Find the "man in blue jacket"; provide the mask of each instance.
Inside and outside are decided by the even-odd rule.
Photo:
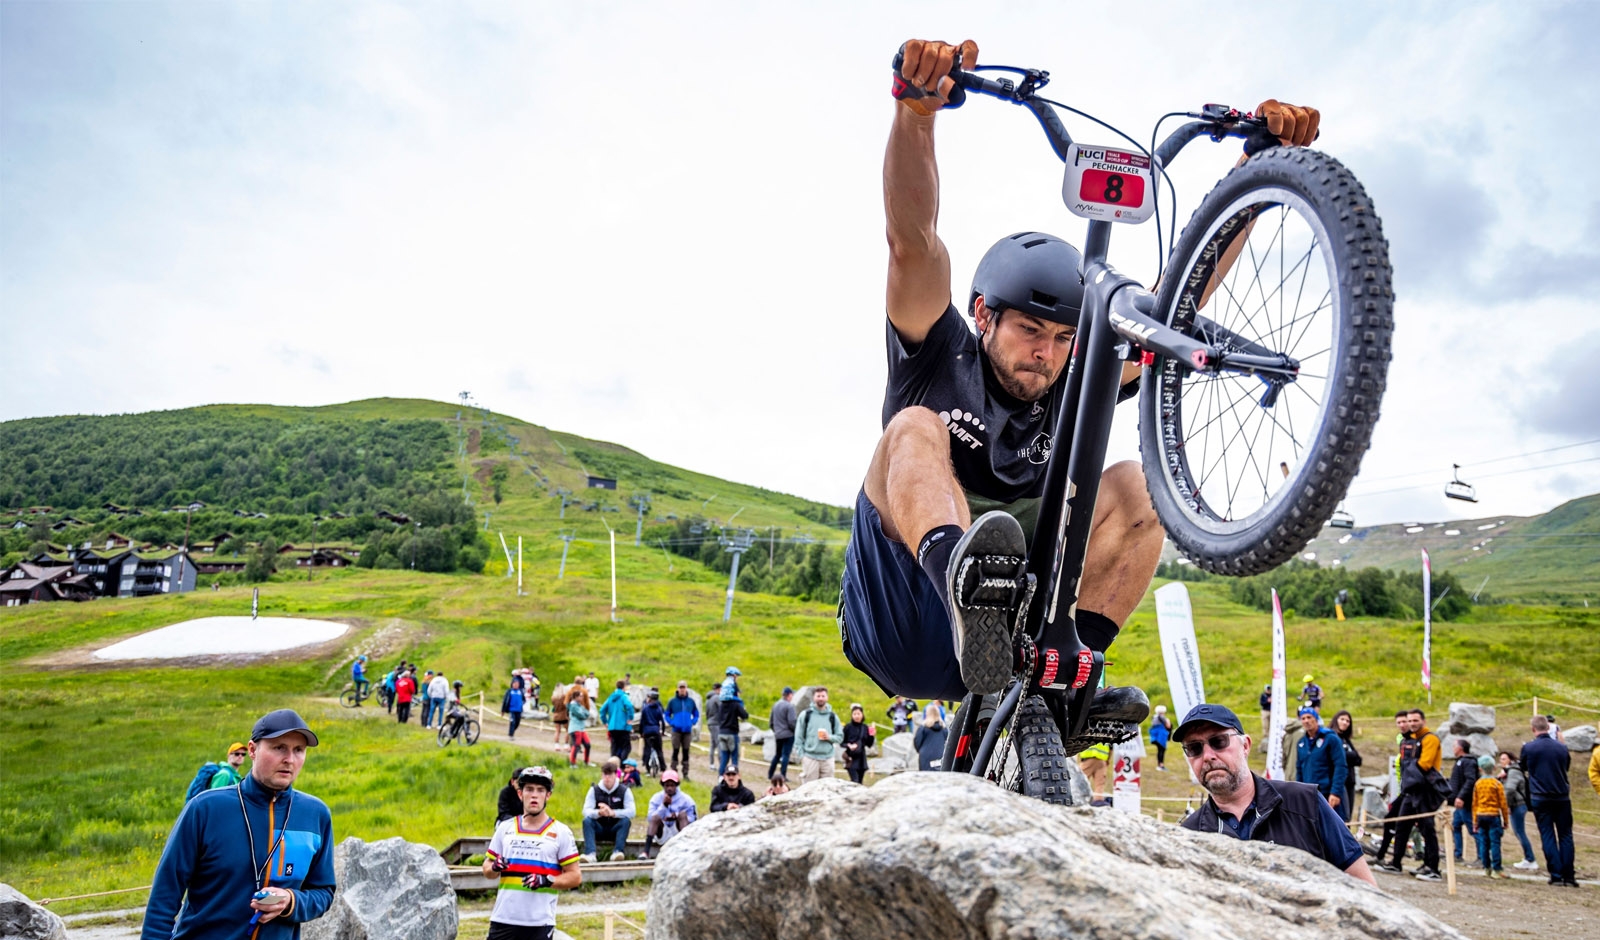
[[[1346,760],[1343,746],[1336,733],[1320,725],[1318,713],[1310,707],[1302,707],[1297,714],[1305,733],[1296,746],[1296,780],[1313,785],[1342,819],[1348,820],[1348,809],[1341,798],[1347,774]]]
[[[186,804],[170,835],[155,871],[140,940],[178,940],[229,936],[260,940],[298,940],[300,924],[324,915],[332,901],[335,887],[333,834],[329,810],[320,800],[292,787],[305,762],[307,749],[319,741],[295,711],[284,709],[268,713],[254,725],[249,746],[252,768],[249,776],[236,786],[206,791]]]
[[[666,768],[665,756],[663,749],[663,735],[666,724],[666,713],[660,701],[658,689],[652,688],[646,693],[646,701],[641,711],[639,728],[643,744],[643,765],[648,773],[656,775]]]
[[[610,753],[620,764],[627,759],[631,750],[631,729],[636,710],[626,690],[626,682],[618,679],[613,692],[601,706],[599,714],[601,719],[606,722],[610,744]]]
[[[674,695],[665,705],[666,719],[672,730],[672,742],[671,769],[679,771],[684,779],[688,779],[692,735],[699,722],[699,708],[690,692],[687,682],[680,680]]]
[[[1573,817],[1568,776],[1571,758],[1566,746],[1551,736],[1549,719],[1535,715],[1530,722],[1535,738],[1522,747],[1520,760],[1529,785],[1530,807],[1536,818],[1549,875],[1549,884],[1577,887],[1573,833]]]

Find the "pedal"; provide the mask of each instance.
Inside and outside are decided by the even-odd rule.
[[[1139,725],[1125,722],[1100,720],[1089,722],[1082,735],[1064,740],[1062,745],[1069,756],[1078,754],[1090,747],[1100,744],[1115,745],[1131,740],[1139,735]]]
[[[1026,559],[1005,555],[976,555],[963,558],[956,579],[956,602],[967,608],[990,608],[1010,610],[1017,606],[1027,588]]]

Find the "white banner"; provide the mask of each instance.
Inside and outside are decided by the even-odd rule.
[[[1284,780],[1284,758],[1283,747],[1287,725],[1286,705],[1287,701],[1285,647],[1284,628],[1280,600],[1274,588],[1272,594],[1273,611],[1272,622],[1272,696],[1271,713],[1266,750],[1266,779]]]
[[[1423,570],[1424,626],[1421,673],[1422,687],[1429,692],[1431,701],[1431,564],[1427,550],[1422,548],[1421,553]]]
[[[1112,792],[1114,809],[1121,812],[1137,815],[1141,813],[1141,793],[1140,782],[1142,758],[1144,754],[1144,743],[1141,735],[1115,746],[1112,750],[1114,772]]]
[[[1159,634],[1170,692],[1179,722],[1192,708],[1206,701],[1189,595],[1183,582],[1172,582],[1154,591]]]

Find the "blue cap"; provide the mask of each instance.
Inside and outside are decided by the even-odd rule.
[[[291,709],[280,709],[268,713],[255,723],[251,735],[252,742],[275,738],[291,732],[298,732],[304,736],[309,746],[315,747],[319,743],[317,737],[306,725],[301,716]]]
[[[1203,724],[1212,724],[1244,733],[1242,723],[1232,710],[1220,705],[1202,703],[1191,709],[1173,733],[1173,737],[1180,740],[1196,726]]]

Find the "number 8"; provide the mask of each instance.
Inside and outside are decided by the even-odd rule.
[[[1106,202],[1119,203],[1123,197],[1124,178],[1118,174],[1113,174],[1108,177],[1103,197]]]

